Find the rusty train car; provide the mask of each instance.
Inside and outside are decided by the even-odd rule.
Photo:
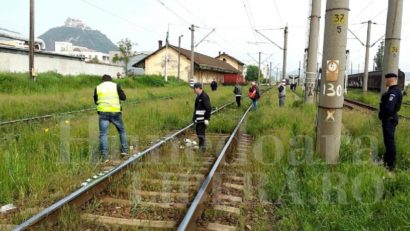
[[[382,71],[371,71],[373,72],[369,72],[368,85],[368,90],[380,91],[382,76]],[[363,79],[364,73],[356,73],[358,74],[353,74],[348,76],[348,87],[351,88],[362,88],[363,84]],[[405,86],[405,73],[400,70],[399,69],[398,83],[399,87],[403,90]]]

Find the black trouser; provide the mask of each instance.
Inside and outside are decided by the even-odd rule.
[[[238,107],[242,106],[241,105],[241,98],[243,97],[239,96],[236,96],[236,102]]]
[[[395,130],[398,123],[398,121],[394,119],[387,119],[382,121],[382,125],[383,133],[384,143],[386,150],[385,155],[384,153],[383,160],[385,165],[389,170],[393,170],[395,168],[396,156],[395,134]]]
[[[202,122],[200,122],[196,124],[196,133],[198,137],[199,143],[199,148],[204,149],[205,147],[205,135],[206,125]]]
[[[280,107],[284,107],[285,106],[285,102],[286,98],[285,96],[279,96],[279,105]]]

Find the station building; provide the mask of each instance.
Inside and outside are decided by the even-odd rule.
[[[180,79],[189,83],[189,77],[191,61],[191,51],[186,49],[180,48],[169,44],[168,48],[160,42],[159,45],[159,49],[133,65],[133,67],[145,69],[145,75],[154,75],[165,76],[165,66],[167,66],[167,72],[168,76],[178,76],[178,57],[180,54]],[[243,68],[236,60],[227,56],[223,56],[215,58],[200,53],[194,52],[194,82],[210,83],[214,80],[220,83],[224,83],[225,76],[242,76]],[[166,57],[167,55],[167,63],[165,63]],[[235,66],[231,65],[232,62]]]

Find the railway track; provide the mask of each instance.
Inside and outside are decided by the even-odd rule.
[[[379,110],[375,107],[371,105],[366,104],[359,101],[348,99],[345,98],[344,101],[344,105],[346,108],[353,109],[365,110],[366,111],[375,112]]]
[[[371,105],[369,105],[359,101],[349,99],[345,99],[344,101],[344,105],[346,108],[353,109],[370,112],[378,112],[379,110],[379,109]],[[402,115],[399,115],[399,117],[405,119],[410,120],[410,117]]]
[[[82,113],[93,111],[96,111],[96,107],[89,107],[91,108],[86,108],[82,109],[59,113],[54,113],[45,115],[30,117],[12,120],[6,121],[0,121],[0,127],[3,126],[10,125],[27,122],[31,122],[36,121],[49,119],[61,116],[65,116],[70,115]],[[127,101],[122,104],[124,105],[134,105],[142,103],[148,101],[146,100],[136,100],[132,101]],[[152,99],[157,100],[171,100],[174,98],[172,97],[155,97]]]
[[[238,170],[236,174],[225,174],[223,178],[229,183],[223,184],[223,188],[232,188],[234,195],[217,194],[222,203],[209,208],[205,207],[207,200],[213,199],[210,193],[214,191],[213,186],[221,171],[230,165],[234,167],[245,162],[246,149],[250,147],[250,137],[240,134],[240,128],[251,108],[250,106],[241,117],[234,131],[230,134],[216,134],[209,137],[211,145],[205,153],[198,152],[192,147],[193,143],[184,145],[185,139],[193,139],[192,135],[187,134],[193,123],[168,136],[141,152],[134,154],[126,161],[115,167],[110,167],[82,184],[80,188],[32,217],[13,229],[16,230],[35,230],[39,228],[54,230],[59,230],[61,216],[67,208],[77,211],[79,223],[76,223],[74,229],[85,230],[124,230],[142,228],[149,229],[194,230],[198,225],[208,229],[219,230],[224,227],[230,229],[226,224],[219,224],[215,221],[208,222],[206,227],[201,213],[208,208],[238,214],[239,207],[235,207],[234,202],[239,203],[240,192],[243,187],[243,175]],[[226,160],[235,148],[238,143],[237,156],[233,162],[227,165]],[[233,103],[229,103],[215,110],[213,114],[221,111]]]

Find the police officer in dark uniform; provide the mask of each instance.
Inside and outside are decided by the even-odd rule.
[[[194,86],[194,90],[197,96],[195,101],[195,105],[193,117],[193,120],[196,126],[196,132],[198,137],[199,143],[199,147],[201,150],[205,150],[205,132],[206,128],[209,124],[209,121],[211,117],[211,104],[209,96],[203,91],[202,84],[200,83],[195,83]]]
[[[386,82],[386,86],[389,88],[387,92],[382,95],[380,105],[379,118],[382,122],[383,135],[386,151],[383,157],[384,164],[390,171],[394,170],[395,166],[396,158],[395,133],[396,126],[397,126],[399,121],[398,112],[400,111],[402,100],[402,94],[398,86],[397,74],[393,73],[390,73],[385,75]]]

